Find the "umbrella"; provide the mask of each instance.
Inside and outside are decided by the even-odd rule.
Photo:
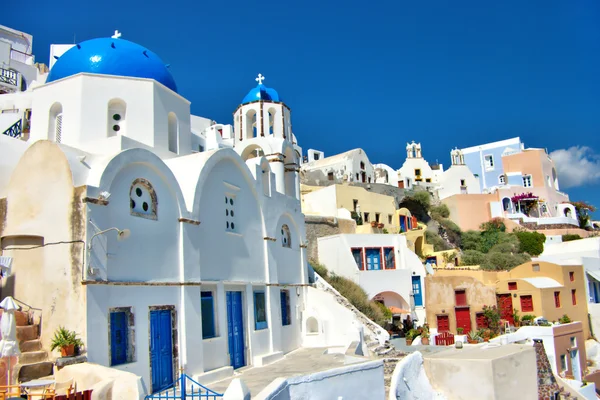
[[[8,384],[11,385],[11,368],[10,364],[12,356],[16,356],[20,354],[19,344],[16,335],[16,323],[14,311],[19,309],[19,308],[12,297],[8,295],[0,304],[0,308],[4,309],[4,311],[0,323],[0,331],[2,335],[2,339],[0,341],[0,357],[8,357]]]

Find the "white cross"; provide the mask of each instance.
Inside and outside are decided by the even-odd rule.
[[[265,77],[261,74],[259,73],[257,78],[255,79],[259,84],[260,85],[261,85],[263,80],[265,80]]]
[[[112,38],[120,38],[122,34],[117,30],[115,30],[114,35],[113,34]]]

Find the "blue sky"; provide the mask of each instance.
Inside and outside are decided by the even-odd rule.
[[[4,8],[0,23],[33,34],[36,60],[47,63],[50,43],[70,43],[112,34],[118,28],[123,38],[145,45],[169,63],[181,94],[192,101],[192,113],[231,124],[232,113],[261,72],[266,77],[265,84],[276,89],[292,110],[293,129],[304,149],[317,148],[330,155],[358,147],[364,148],[373,163],[384,162],[398,169],[404,160],[406,141],[421,141],[425,159],[449,165],[449,152],[454,146],[465,147],[520,135],[528,147],[545,147],[557,156],[560,184],[575,200],[585,200],[600,206],[600,160],[600,2],[593,0],[567,1],[427,1],[409,2],[319,1],[287,2],[268,0],[260,2],[236,1],[115,1],[89,2],[56,0],[38,3],[26,13],[17,7]]]

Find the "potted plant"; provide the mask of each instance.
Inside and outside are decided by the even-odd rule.
[[[492,331],[489,329],[484,329],[483,332],[483,338],[484,342],[489,342],[489,340],[492,336]]]
[[[375,228],[377,226],[377,222],[375,221],[371,221],[371,227]]]
[[[457,328],[457,333],[458,335],[462,335],[464,331],[464,328],[460,327]]]
[[[67,329],[61,326],[55,331],[51,344],[51,350],[53,351],[60,348],[62,358],[63,357],[69,357],[75,355],[75,351],[79,349],[83,344],[81,340],[77,336],[76,332],[67,330]]]
[[[429,340],[430,336],[428,329],[425,327],[424,327],[421,332],[421,343],[424,345],[428,345],[430,344]]]
[[[418,337],[418,332],[415,328],[411,329],[406,333],[406,343],[407,345],[411,345],[413,340],[417,335]]]
[[[384,224],[383,223],[379,223],[378,226],[378,228],[382,229],[384,226]]]
[[[467,339],[468,343],[471,344],[475,344],[479,343],[480,336],[479,335],[475,330],[471,330],[468,334]]]

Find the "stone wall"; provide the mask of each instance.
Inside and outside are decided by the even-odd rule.
[[[308,243],[307,248],[308,260],[318,260],[318,238],[338,234],[351,234],[355,233],[356,227],[356,222],[352,220],[341,219],[333,217],[311,216],[305,216],[305,221],[307,241]]]

